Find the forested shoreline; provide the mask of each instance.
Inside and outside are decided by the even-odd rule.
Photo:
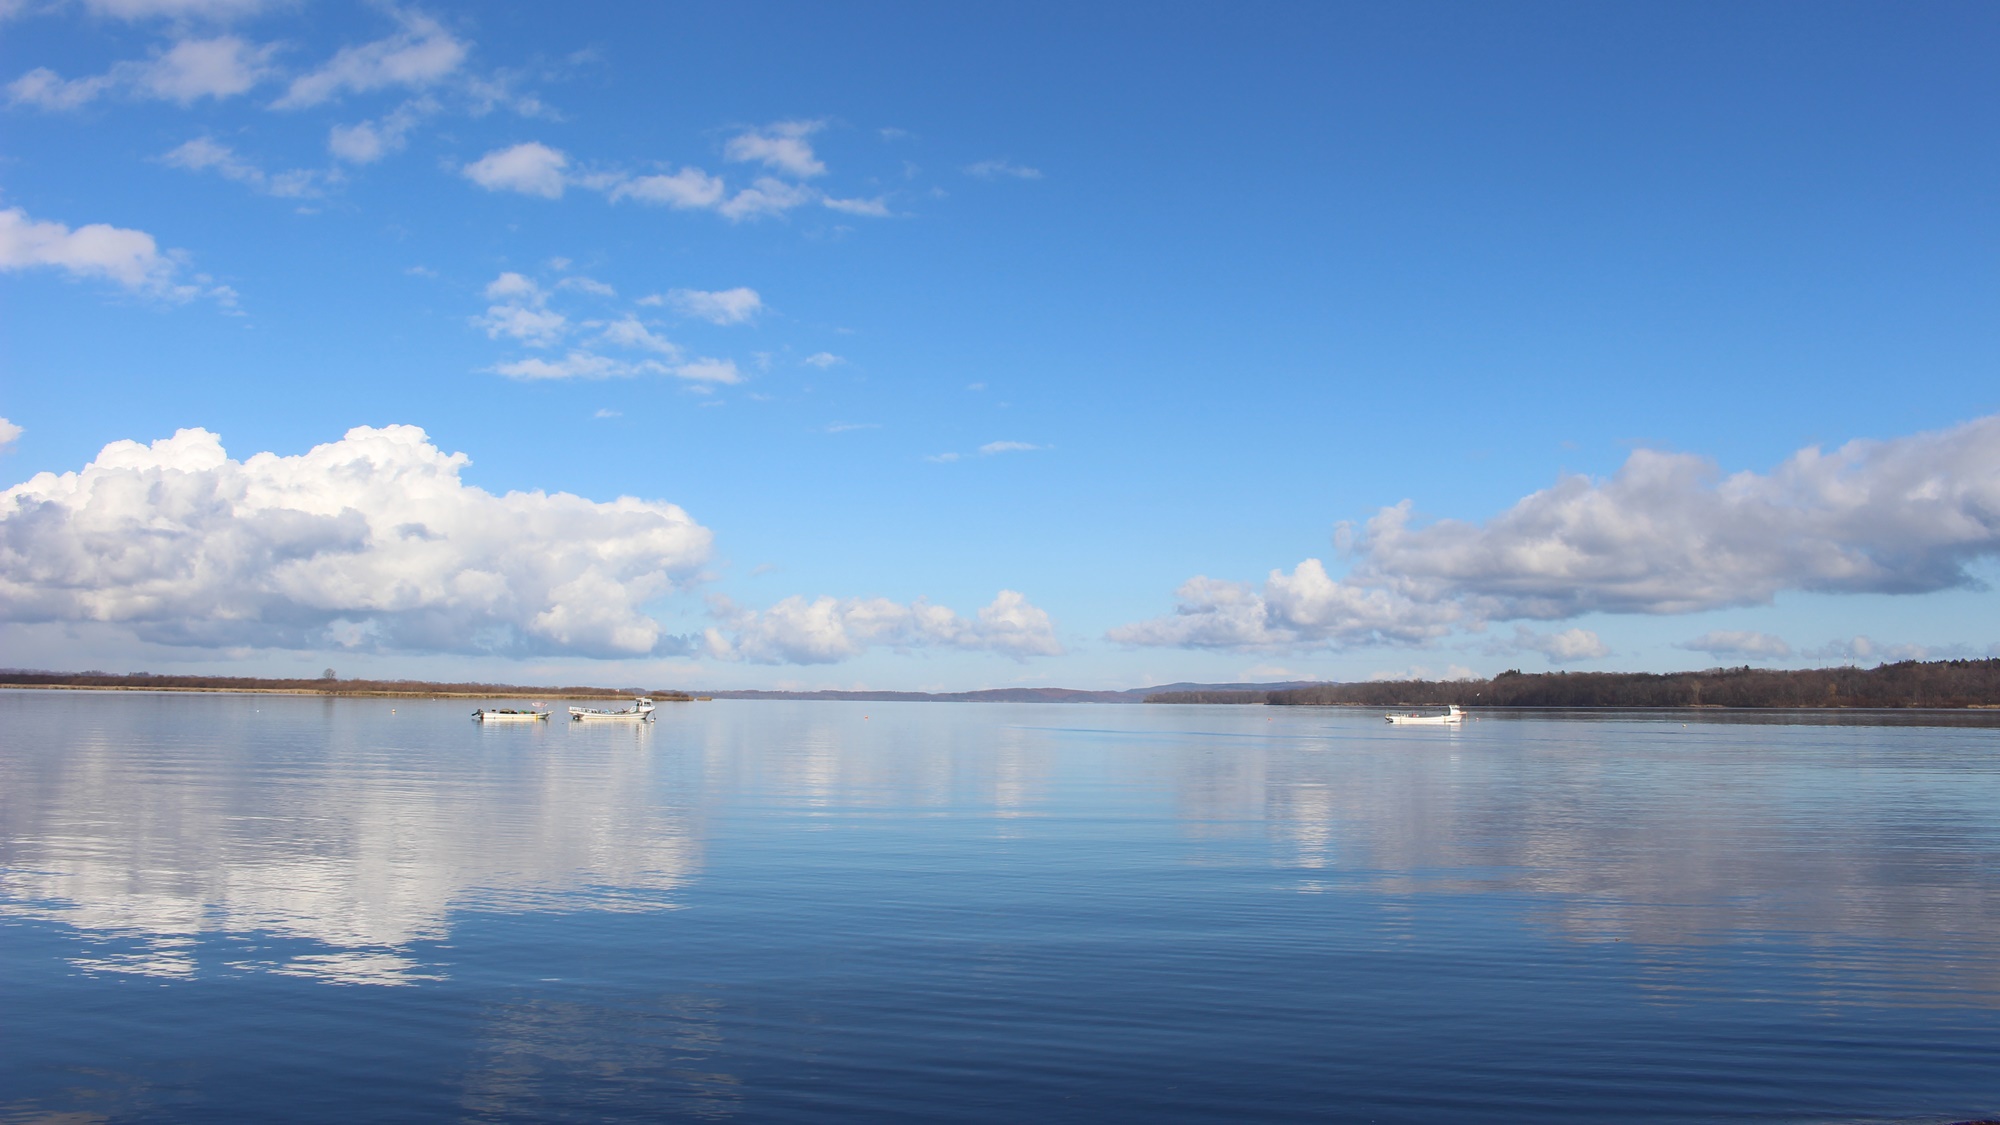
[[[1284,706],[1445,706],[1513,708],[1941,708],[2000,707],[2000,659],[1896,662],[1869,669],[1846,667],[1802,670],[1776,670],[1741,667],[1670,673],[1506,672],[1490,679],[1447,681],[1411,680],[1329,684],[1279,691],[1165,692],[1147,696],[1147,703],[1266,704]]]

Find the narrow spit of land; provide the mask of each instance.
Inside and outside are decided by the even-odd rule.
[[[78,690],[106,690],[284,694],[368,697],[615,699],[645,696],[661,701],[684,701],[695,698],[685,692],[659,689],[570,686],[543,687],[481,683],[446,683],[400,680],[346,680],[330,678],[290,679],[157,675],[149,673],[116,674],[95,672],[73,673],[0,670],[0,688],[56,688]]]
[[[2000,659],[1897,662],[1870,669],[1847,667],[1800,670],[1773,670],[1742,667],[1659,674],[1578,672],[1526,673],[1511,671],[1483,680],[1433,681],[1423,680],[1335,683],[1272,691],[1176,691],[1151,694],[1146,702],[1386,707],[1454,705],[1489,708],[2000,708]]]

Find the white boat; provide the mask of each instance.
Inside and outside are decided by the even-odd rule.
[[[1463,713],[1457,705],[1449,705],[1447,715],[1422,715],[1413,713],[1409,714],[1384,716],[1388,723],[1399,725],[1445,725],[1463,723]]]
[[[480,709],[473,713],[474,720],[480,722],[528,722],[545,721],[550,718],[550,711],[504,709]]]
[[[571,706],[568,710],[573,721],[651,721],[654,704],[650,698],[641,697],[636,699],[633,708],[615,711]]]

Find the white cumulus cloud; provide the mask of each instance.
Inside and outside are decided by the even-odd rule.
[[[507,190],[554,199],[563,194],[568,157],[560,151],[536,142],[527,142],[491,152],[462,169],[463,174],[483,188],[492,191]]]
[[[394,35],[359,46],[344,48],[322,66],[296,78],[272,108],[287,109],[315,106],[347,92],[366,92],[390,87],[423,88],[436,84],[456,72],[468,57],[469,45],[453,36],[436,19],[406,10],[396,15],[403,28]]]
[[[4,417],[0,417],[0,451],[14,443],[24,431],[23,427],[11,421]]]
[[[320,648],[338,643],[385,650],[638,657],[675,644],[641,606],[694,578],[709,555],[712,534],[675,505],[626,497],[602,503],[565,493],[517,492],[495,495],[461,481],[466,455],[443,453],[415,426],[353,428],[342,438],[293,457],[264,452],[240,461],[229,458],[216,434],[194,428],[153,443],[114,442],[78,472],[41,474],[0,494],[0,615],[12,622],[97,622],[121,626],[145,641],[179,645]]]
[[[72,229],[60,222],[31,220],[21,208],[0,209],[0,271],[46,267],[58,269],[76,277],[108,280],[133,291],[175,300],[189,300],[206,292],[227,302],[234,296],[226,288],[183,282],[177,261],[160,250],[154,238],[145,232],[98,223]]]
[[[673,289],[666,294],[666,303],[682,314],[707,320],[720,326],[750,322],[765,308],[758,293],[746,286],[719,291],[706,291],[690,289]]]
[[[1416,528],[1407,501],[1374,516],[1351,546],[1354,566],[1336,581],[1316,558],[1304,561],[1290,576],[1274,570],[1262,588],[1201,577],[1184,585],[1176,614],[1112,630],[1111,637],[1124,643],[1249,648],[1420,642],[1490,620],[1559,620],[1591,612],[1669,614],[1767,603],[1782,590],[1834,593],[1919,593],[1976,584],[1967,564],[2000,553],[2000,415],[1886,441],[1854,441],[1832,451],[1806,447],[1766,475],[1746,471],[1724,477],[1712,462],[1693,455],[1638,451],[1608,480],[1568,476],[1483,524],[1449,520]]]
[[[839,662],[876,646],[906,651],[933,647],[996,652],[1019,659],[1040,655],[1058,655],[1063,651],[1048,615],[1016,591],[1004,590],[972,620],[923,599],[903,604],[883,598],[790,597],[762,611],[742,609],[719,597],[713,600],[711,608],[724,625],[705,631],[707,653],[715,658],[771,664],[811,664]]]

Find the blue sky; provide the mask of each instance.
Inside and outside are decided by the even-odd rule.
[[[1978,5],[1064,5],[392,6],[250,0],[0,3],[0,301],[0,486],[0,630],[11,666],[638,681],[709,686],[960,688],[1602,669],[1811,664],[1989,653],[2000,640],[2000,380],[1996,380],[1996,13]]]

